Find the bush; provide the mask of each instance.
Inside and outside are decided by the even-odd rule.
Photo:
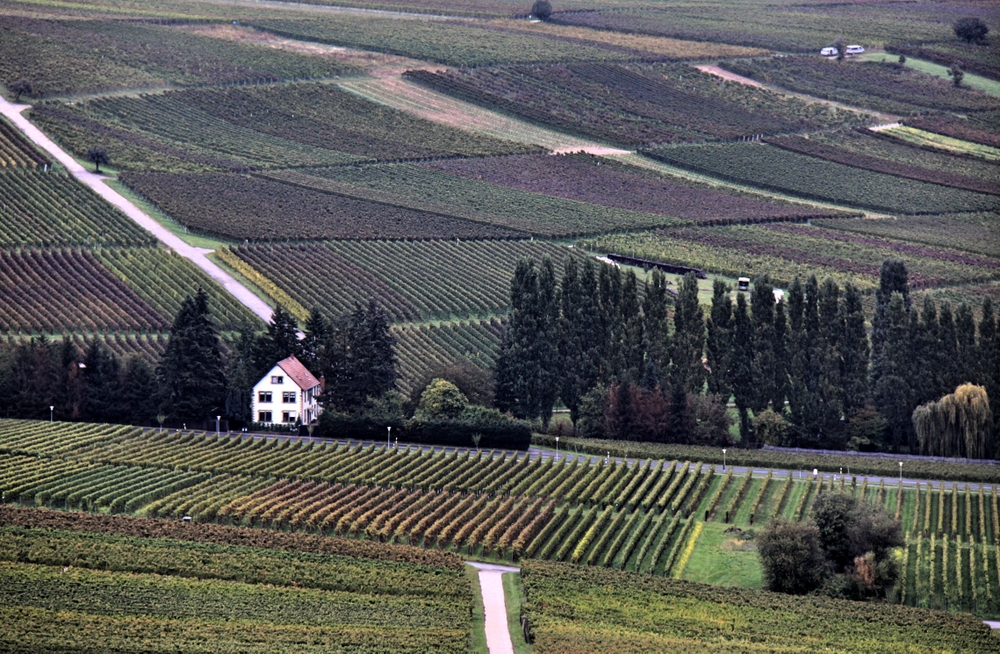
[[[981,44],[985,43],[989,28],[981,19],[973,17],[964,17],[959,19],[953,24],[953,28],[955,35],[969,43]]]
[[[787,522],[779,519],[769,524],[760,534],[757,540],[757,547],[763,570],[765,586],[772,591],[793,594],[806,594],[820,587],[826,575],[827,567],[820,542],[819,528],[814,524],[805,522]]]
[[[793,440],[789,422],[780,414],[769,408],[753,417],[753,429],[759,440],[769,445],[776,446],[791,446]]]
[[[468,405],[468,400],[455,384],[443,379],[433,379],[421,395],[418,411],[418,416],[427,419],[453,419],[458,417]]]
[[[531,440],[531,426],[529,422],[513,419],[497,410],[478,406],[468,406],[456,419],[433,419],[415,418],[404,424],[404,433],[399,437],[411,443],[432,444],[489,449],[506,449],[527,450]]]
[[[552,11],[551,3],[547,0],[536,0],[533,5],[531,11],[531,15],[541,20],[547,20],[551,17]]]

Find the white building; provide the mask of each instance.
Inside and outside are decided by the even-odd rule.
[[[317,401],[321,391],[321,382],[293,355],[277,363],[253,388],[252,407],[252,415],[256,422],[267,424],[293,424],[300,420],[302,424],[310,424],[318,418],[321,408]]]

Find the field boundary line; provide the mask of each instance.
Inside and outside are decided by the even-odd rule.
[[[267,323],[271,321],[272,309],[266,302],[207,257],[212,250],[191,246],[175,235],[106,183],[107,176],[90,172],[23,116],[21,112],[31,105],[17,105],[0,96],[0,111],[30,140],[48,153],[76,178],[122,212],[140,226],[155,236],[164,246],[190,261],[207,274],[238,301]]]

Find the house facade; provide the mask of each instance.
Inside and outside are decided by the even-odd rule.
[[[293,355],[277,363],[253,388],[252,407],[252,416],[256,422],[266,424],[293,424],[297,422],[308,425],[317,419],[321,411],[318,398],[322,389],[320,381]]]

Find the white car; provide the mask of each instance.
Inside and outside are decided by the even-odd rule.
[[[857,55],[862,54],[866,51],[862,46],[858,45],[848,45],[845,50],[847,55]]]
[[[837,55],[837,48],[833,47],[825,47],[820,52],[821,56],[825,56],[828,57]]]

